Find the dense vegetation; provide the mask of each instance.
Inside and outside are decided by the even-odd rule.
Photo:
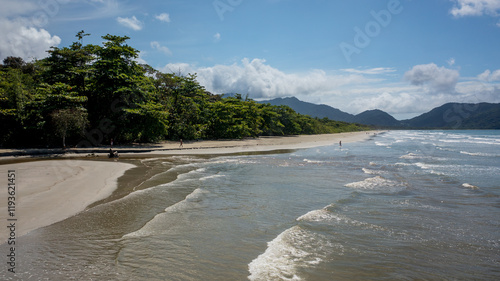
[[[82,45],[82,40],[87,35],[82,31],[77,34],[78,40],[68,47],[60,48],[52,47],[47,58],[28,63],[19,58],[7,57],[0,66],[0,146],[58,146],[67,144],[71,146],[98,146],[109,142],[111,138],[120,143],[160,141],[166,139],[213,139],[254,137],[264,135],[287,135],[329,133],[360,130],[365,128],[354,124],[310,117],[298,114],[289,107],[261,104],[237,94],[226,97],[209,93],[196,80],[195,74],[184,76],[160,72],[147,65],[139,65],[136,61],[139,52],[126,44],[127,37],[109,35],[103,36],[103,45]]]

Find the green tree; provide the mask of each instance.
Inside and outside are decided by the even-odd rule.
[[[87,140],[95,136],[90,143],[97,146],[104,140],[112,138],[122,143],[139,141],[144,142],[158,141],[164,139],[203,139],[256,137],[263,135],[289,135],[326,133],[357,130],[363,128],[357,125],[300,115],[287,106],[276,106],[261,104],[239,94],[227,97],[210,93],[198,82],[195,73],[186,76],[160,72],[147,65],[140,65],[136,62],[139,52],[126,44],[129,37],[108,35],[102,37],[104,41],[102,45],[83,45],[84,38],[89,35],[82,31],[76,34],[77,41],[66,47],[49,49],[47,58],[27,64],[22,58],[7,57],[0,66],[0,127],[2,131],[0,145],[12,144],[21,145],[53,145],[63,140],[63,144],[77,139],[85,128],[90,126],[91,130],[85,133]]]
[[[63,148],[66,148],[66,138],[67,136],[75,133],[81,136],[84,134],[84,130],[88,124],[87,113],[85,109],[81,108],[67,108],[63,109],[58,109],[53,111],[50,115],[52,119],[53,125],[55,129],[55,133],[62,138],[62,142]]]
[[[125,132],[127,127],[131,125],[125,114],[127,110],[133,109],[153,98],[153,86],[150,79],[145,76],[145,70],[134,61],[138,56],[138,51],[125,43],[130,37],[109,35],[101,37],[105,40],[103,47],[99,46],[95,48],[95,52],[96,58],[93,64],[92,75],[90,83],[90,88],[88,92],[88,109],[91,125],[93,127],[98,127],[100,122],[105,119],[109,120],[115,124],[116,129],[113,133],[118,141],[134,141],[135,137]]]
[[[35,83],[33,77],[34,70],[32,68],[33,65],[25,63],[21,58],[9,57],[3,60],[4,64],[0,66],[0,127],[2,131],[2,137],[0,137],[0,143],[22,145],[26,144],[22,140],[31,138],[25,138],[23,129],[23,125],[27,119],[26,108],[28,103],[32,100],[35,90]]]
[[[95,58],[95,53],[98,46],[92,45],[83,46],[81,42],[74,42],[70,47],[59,48],[53,47],[48,52],[50,56],[40,62],[46,70],[42,74],[42,82],[49,84],[61,83],[66,84],[74,88],[80,95],[84,95],[86,92],[86,85],[87,81],[90,77],[92,69],[92,63]],[[76,37],[82,42],[83,37],[90,35],[83,32],[85,31],[80,31]]]

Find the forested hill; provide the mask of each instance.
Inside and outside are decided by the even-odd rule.
[[[285,105],[289,106],[297,112],[303,114],[319,118],[326,118],[340,121],[386,127],[397,126],[401,126],[401,123],[389,114],[380,110],[371,110],[363,112],[357,115],[350,114],[327,105],[321,104],[315,104],[302,101],[294,97],[289,97],[287,98],[278,98],[271,100],[261,101],[261,103],[268,103],[274,105]]]
[[[466,103],[448,103],[435,108],[430,111],[411,119],[399,121],[386,112],[379,110],[369,110],[356,115],[353,115],[327,105],[319,105],[301,101],[294,97],[287,98],[278,98],[266,101],[261,101],[261,103],[268,103],[274,105],[287,105],[299,113],[321,118],[326,117],[330,119],[388,128],[421,129],[500,129],[500,104],[496,103],[478,103],[474,104]]]
[[[401,121],[404,126],[410,126],[416,128],[440,128],[463,129],[500,129],[500,104],[488,103],[479,103],[475,104],[469,103],[448,103],[441,106],[437,107],[426,113],[408,120]]]
[[[147,65],[139,65],[136,61],[139,52],[126,44],[128,37],[108,35],[102,37],[104,41],[102,45],[82,45],[82,39],[87,35],[82,31],[77,34],[77,41],[67,47],[50,49],[47,58],[25,63],[21,58],[7,57],[0,66],[0,146],[19,147],[73,146],[84,147],[104,145],[114,139],[115,143],[152,142],[167,139],[219,139],[252,137],[264,135],[284,135],[329,133],[367,129],[357,125],[300,115],[287,106],[275,106],[268,104],[261,104],[237,94],[229,97],[209,93],[197,81],[195,75],[182,76],[169,73],[162,73]]]

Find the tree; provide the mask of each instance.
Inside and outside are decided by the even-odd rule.
[[[101,131],[91,144],[97,145],[104,140],[112,138],[123,143],[139,141],[150,142],[165,139],[200,139],[256,137],[262,135],[285,135],[326,133],[353,130],[359,130],[360,126],[301,115],[286,106],[263,105],[239,94],[227,97],[210,93],[198,82],[195,74],[182,75],[171,73],[162,73],[147,65],[139,65],[136,61],[139,51],[127,45],[128,36],[105,35],[103,45],[83,45],[83,39],[89,35],[82,30],[76,34],[77,41],[66,47],[50,49],[48,58],[28,63],[21,58],[11,57],[4,59],[0,69],[0,145],[35,146],[56,145],[62,137],[64,147],[67,141],[75,140],[87,126],[91,126],[91,132]]]
[[[88,124],[87,113],[85,109],[81,108],[67,108],[65,109],[58,109],[53,111],[50,115],[57,135],[62,138],[63,148],[66,148],[66,136],[76,133],[80,135],[80,136],[84,134],[84,130]]]
[[[69,47],[59,48],[53,47],[48,52],[50,56],[41,61],[46,70],[42,75],[44,82],[50,84],[59,83],[63,83],[75,88],[81,95],[85,94],[87,81],[90,77],[92,67],[91,63],[95,58],[94,54],[97,46],[93,45],[88,45],[84,46],[79,42],[75,42]],[[83,37],[90,35],[81,30],[76,37],[82,42]]]
[[[22,69],[25,64],[26,64],[24,60],[20,57],[16,57],[11,56],[7,57],[3,60],[3,67],[10,68],[18,69]]]
[[[145,70],[134,61],[138,56],[137,50],[125,44],[129,37],[109,35],[101,37],[105,40],[104,47],[99,46],[95,48],[95,61],[93,64],[92,74],[89,89],[87,93],[88,99],[88,103],[87,107],[92,127],[97,127],[101,121],[107,119],[116,125],[116,130],[112,133],[115,135],[115,139],[123,141],[132,141],[125,132],[126,128],[132,124],[126,118],[126,110],[136,108],[147,101],[155,98],[153,94],[154,90],[151,80],[145,74]]]

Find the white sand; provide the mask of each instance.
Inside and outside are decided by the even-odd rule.
[[[117,179],[128,169],[135,167],[131,164],[109,161],[110,162],[75,160],[47,160],[41,161],[0,165],[0,178],[4,184],[0,192],[0,243],[6,242],[10,232],[7,226],[8,213],[7,206],[8,199],[7,178],[7,170],[15,170],[16,178],[15,212],[16,224],[16,238],[35,229],[49,225],[75,215],[83,210],[92,203],[110,196],[117,186]]]
[[[141,153],[133,153],[123,155],[134,155],[139,156],[156,155],[201,154],[222,154],[246,152],[271,151],[276,150],[295,149],[299,149],[323,146],[338,145],[341,140],[343,145],[352,142],[363,141],[368,139],[374,135],[385,131],[365,131],[361,132],[353,132],[332,134],[310,135],[289,136],[279,137],[269,137],[249,138],[241,140],[225,140],[184,142],[182,149],[177,142],[164,142],[155,147],[154,151]],[[119,152],[121,148],[115,148]]]

